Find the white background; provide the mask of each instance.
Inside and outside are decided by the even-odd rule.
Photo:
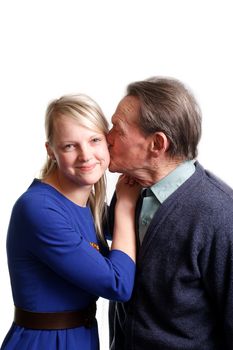
[[[48,102],[52,99],[68,93],[82,92],[90,95],[99,103],[109,120],[128,83],[155,75],[162,75],[176,77],[191,87],[201,106],[203,114],[203,134],[199,149],[199,159],[204,166],[233,186],[232,166],[232,101],[233,66],[232,39],[233,27],[231,1],[199,0],[116,0],[42,0],[38,1],[28,0],[0,0],[0,110],[1,116],[0,139],[1,154],[0,207],[0,344],[11,323],[13,310],[5,250],[6,231],[12,205],[18,196],[23,192],[38,173],[45,158],[44,140],[44,113]],[[101,350],[106,350],[108,342],[107,317],[107,303],[101,300],[98,314],[100,330]],[[109,199],[114,188],[116,175],[108,174]]]

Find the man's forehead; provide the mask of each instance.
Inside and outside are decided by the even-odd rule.
[[[137,118],[139,113],[140,103],[138,98],[133,96],[127,96],[123,98],[118,105],[116,110],[113,116],[113,120],[116,119],[120,118],[121,120],[121,117],[124,118],[128,116],[132,121],[132,117],[134,116]]]
[[[125,96],[120,102],[118,106],[120,108],[124,111],[129,112],[137,110],[140,104],[139,98],[135,96],[129,95],[130,96]]]

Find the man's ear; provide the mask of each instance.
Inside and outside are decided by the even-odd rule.
[[[170,142],[166,135],[162,132],[156,132],[152,135],[150,147],[150,152],[152,152],[155,157],[156,157],[163,152],[164,153],[166,152],[169,147],[170,143]]]

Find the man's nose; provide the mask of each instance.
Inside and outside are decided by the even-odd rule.
[[[110,129],[107,135],[107,141],[109,145],[110,143],[110,146],[113,142],[113,129]]]

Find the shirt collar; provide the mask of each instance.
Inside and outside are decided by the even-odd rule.
[[[195,169],[194,160],[189,160],[191,161],[186,161],[182,163],[178,166],[170,173],[165,177],[162,179],[157,183],[151,186],[150,189],[159,201],[161,203],[162,203],[179,187],[195,172]]]

